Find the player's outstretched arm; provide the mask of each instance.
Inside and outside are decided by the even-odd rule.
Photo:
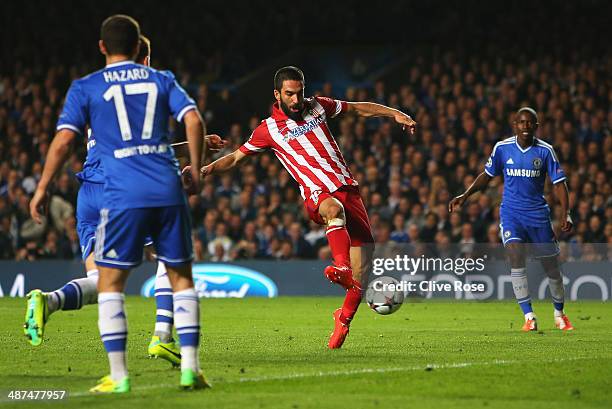
[[[192,166],[191,170],[190,187],[197,192],[199,185],[200,175],[198,170],[202,161],[202,155],[204,136],[206,132],[206,128],[203,120],[197,109],[192,109],[185,114],[183,120],[185,125],[187,142],[188,142],[189,158]]]
[[[246,159],[247,155],[243,153],[239,148],[233,152],[218,159],[210,164],[205,166],[201,168],[201,173],[202,177],[209,175],[226,172],[238,165]]]
[[[235,151],[218,159],[209,165],[203,166],[200,170],[201,177],[203,178],[208,175],[225,172],[233,168],[245,159],[247,155],[246,155],[238,149]],[[191,181],[192,172],[198,168],[189,165],[182,169],[183,182],[188,193],[195,194],[196,190]]]
[[[561,182],[553,185],[553,189],[554,195],[560,203],[562,210],[562,215],[565,215],[565,220],[561,220],[561,228],[563,232],[567,232],[572,229],[573,223],[569,210],[569,193],[567,185],[565,181]]]
[[[417,123],[408,115],[396,109],[379,104],[367,102],[348,102],[348,112],[356,112],[359,116],[366,117],[389,117],[394,118],[395,121],[406,129],[412,134],[415,132]]]
[[[492,177],[483,171],[474,181],[463,194],[457,196],[450,201],[448,206],[449,212],[453,212],[455,210],[460,209],[467,199],[472,194],[485,189]]]
[[[38,223],[42,222],[41,217],[45,210],[47,202],[47,192],[49,185],[59,170],[66,161],[69,155],[72,142],[76,136],[75,132],[69,129],[60,129],[57,133],[52,141],[47,154],[42,174],[34,195],[30,203],[30,213],[32,218]]]
[[[229,142],[222,139],[219,135],[214,134],[204,136],[204,157],[207,157],[209,153],[219,151],[225,147]],[[171,144],[175,152],[175,156],[178,158],[188,158],[189,154],[188,141]]]

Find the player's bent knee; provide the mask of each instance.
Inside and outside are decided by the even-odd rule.
[[[517,242],[512,242],[514,243],[509,243],[506,247],[506,252],[507,256],[512,268],[522,268],[525,266],[525,262],[522,251],[521,243]]]
[[[342,218],[336,217],[327,220],[327,226],[330,227],[341,227],[345,226],[346,223],[344,219]]]
[[[518,257],[522,256],[522,250],[521,243],[517,242],[512,242],[506,246],[506,251],[507,255],[511,258]]]
[[[555,256],[544,257],[540,259],[543,268],[548,277],[553,278],[557,278],[561,276],[558,260],[558,255],[553,255]]]
[[[93,251],[89,253],[85,260],[85,265],[86,271],[90,271],[97,270],[97,267],[95,263],[94,257],[94,253]]]
[[[345,220],[344,208],[341,202],[336,199],[332,197],[333,198],[328,198],[324,200],[319,208],[319,211],[322,217],[327,221],[338,218]]]
[[[167,274],[171,284],[174,292],[183,290],[194,287],[194,284],[192,276],[192,267],[190,263],[189,263],[178,266],[172,266],[166,265]]]
[[[343,207],[335,204],[328,206],[327,208],[324,215],[323,215],[327,220],[340,219],[344,220],[345,216],[344,215],[344,211]]]
[[[122,269],[99,266],[98,271],[99,276],[97,285],[97,289],[99,293],[106,292],[124,292],[125,283],[129,274],[129,270],[122,270]]]

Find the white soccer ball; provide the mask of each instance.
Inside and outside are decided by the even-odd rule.
[[[366,301],[372,310],[381,315],[388,315],[398,310],[401,306],[404,300],[404,291],[395,289],[399,283],[395,278],[384,276],[373,279],[368,286],[366,293]]]

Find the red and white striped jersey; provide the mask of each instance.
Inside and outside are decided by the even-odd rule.
[[[271,116],[262,122],[254,131],[248,141],[239,148],[241,152],[248,155],[258,153],[270,148],[298,184],[303,198],[311,197],[315,202],[321,192],[333,192],[344,186],[353,186],[357,185],[327,124],[327,117],[332,118],[347,110],[348,106],[346,102],[323,97],[305,99],[306,113],[302,121],[295,121],[289,118],[280,108],[278,102],[274,104]]]

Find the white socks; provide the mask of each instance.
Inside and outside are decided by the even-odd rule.
[[[197,293],[193,287],[182,291],[175,292],[173,297],[174,305],[174,320],[181,347],[181,369],[191,369],[196,372],[199,370],[198,350],[199,344],[199,333],[200,329],[199,320],[199,301]]]
[[[525,267],[521,268],[511,268],[511,280],[515,297],[525,316],[525,320],[535,318],[533,312],[531,303],[531,299],[529,295],[528,280],[525,271]]]
[[[156,321],[154,335],[159,337],[161,342],[166,343],[172,341],[172,329],[174,324],[173,315],[173,292],[167,273],[165,266],[162,262],[158,262],[158,267],[156,275],[155,284],[156,316]]]
[[[94,304],[97,302],[97,292],[98,270],[92,270],[87,272],[87,277],[73,280],[64,285],[62,288],[47,294],[47,306],[50,314],[58,310],[76,310],[81,308],[85,305]]]
[[[557,278],[548,278],[548,282],[552,300],[554,308],[554,315],[555,317],[563,315],[564,303],[564,291],[563,278],[561,275]]]
[[[124,294],[115,292],[106,292],[98,294],[99,314],[99,326],[100,334],[109,358],[111,377],[114,381],[119,381],[127,375],[126,351],[127,331],[127,322],[124,307]]]

